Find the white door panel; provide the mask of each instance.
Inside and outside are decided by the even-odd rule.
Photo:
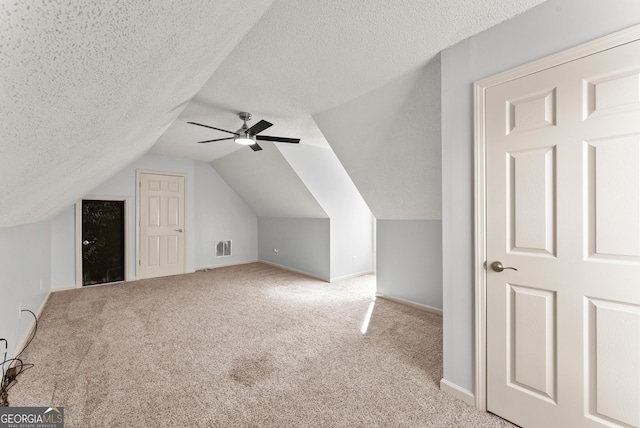
[[[184,240],[185,222],[184,176],[143,173],[139,173],[139,180],[140,198],[139,250],[138,277],[145,278],[179,274],[185,272],[185,244]]]
[[[634,42],[486,89],[487,264],[497,261],[519,270],[487,271],[487,409],[524,427],[609,426],[640,427],[640,42]]]

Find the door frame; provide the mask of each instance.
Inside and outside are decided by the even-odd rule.
[[[130,252],[129,245],[129,198],[122,196],[96,196],[88,195],[77,201],[75,205],[75,262],[76,270],[75,275],[76,281],[76,288],[82,288],[82,275],[83,269],[82,262],[82,200],[93,200],[116,201],[124,202],[124,275],[125,281],[130,281],[129,256]],[[98,286],[103,284],[94,284]]]
[[[183,254],[182,254],[184,265],[183,274],[188,272],[187,254],[188,224],[187,217],[188,219],[187,182],[187,174],[181,173],[162,171],[136,169],[136,221],[136,255],[135,259],[138,263],[136,266],[136,277],[138,277],[138,268],[140,265],[140,226],[141,222],[140,217],[141,191],[141,174],[148,174],[183,177],[184,181],[184,210],[185,216],[184,220],[183,245]]]
[[[475,82],[473,86],[474,134],[474,310],[474,391],[476,408],[487,411],[487,372],[486,368],[487,358],[486,330],[487,326],[486,312],[487,306],[487,272],[486,268],[487,258],[486,244],[487,234],[486,211],[487,206],[486,167],[486,135],[485,112],[486,90],[494,86],[548,69],[640,39],[640,24],[590,41]]]

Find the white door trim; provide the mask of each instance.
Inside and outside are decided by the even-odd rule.
[[[182,173],[137,169],[136,170],[136,249],[136,277],[139,278],[138,271],[138,267],[140,264],[140,226],[141,222],[140,217],[141,189],[141,174],[148,174],[170,176],[183,177],[185,185],[184,198],[185,217],[184,220],[184,242],[183,249],[184,273],[188,272],[187,264],[188,230],[187,211],[188,207],[187,194],[186,188],[187,184],[187,175]]]
[[[486,189],[486,175],[485,102],[486,90],[491,87],[576,60],[606,50],[640,39],[640,24],[594,40],[484,79],[474,82],[474,226],[475,230],[474,259],[474,302],[475,314],[474,318],[475,382],[474,388],[476,408],[486,411],[487,407],[486,387],[487,383],[486,374],[486,280]]]
[[[130,281],[129,256],[130,252],[129,245],[129,198],[122,196],[94,196],[88,195],[77,201],[75,205],[75,244],[76,288],[82,288],[82,271],[83,273],[82,264],[82,200],[89,200],[120,201],[124,202],[124,273],[125,281]]]

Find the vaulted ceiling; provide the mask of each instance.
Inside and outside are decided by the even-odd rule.
[[[242,188],[242,158],[262,154],[264,158],[257,167],[262,178],[289,173],[286,159],[270,149],[254,153],[229,141],[200,146],[196,141],[226,136],[185,123],[195,121],[234,131],[241,125],[235,113],[250,110],[256,119],[267,119],[275,124],[267,134],[301,137],[302,143],[333,149],[349,172],[374,211],[398,217],[435,215],[431,206],[409,216],[388,200],[388,189],[363,186],[367,162],[371,160],[367,140],[388,161],[379,182],[399,182],[392,171],[402,171],[402,179],[431,165],[408,162],[409,158],[432,157],[440,141],[427,142],[414,151],[400,150],[396,159],[394,145],[382,143],[394,138],[393,127],[404,128],[439,109],[439,101],[414,99],[415,90],[405,94],[406,103],[388,102],[389,91],[398,86],[401,91],[423,83],[432,87],[417,92],[428,96],[440,86],[421,77],[421,71],[433,64],[440,50],[542,2],[544,0],[438,0],[362,0],[348,1],[246,0],[239,2],[228,0],[52,2],[24,0],[0,3],[0,181],[0,227],[45,220],[71,204],[133,160],[148,152],[211,161],[232,187]],[[257,195],[244,195],[258,211],[275,204],[293,180],[281,179],[270,200],[261,201]],[[375,114],[363,115],[359,105],[376,105]],[[370,135],[374,122],[387,133]],[[419,195],[409,206],[425,206]],[[405,135],[420,135],[420,126]],[[422,182],[431,180],[431,175],[420,174]],[[354,147],[365,154],[360,162]]]

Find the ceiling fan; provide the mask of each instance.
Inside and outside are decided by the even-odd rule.
[[[256,141],[267,141],[287,143],[291,143],[296,144],[300,142],[300,139],[294,138],[279,137],[262,135],[256,135],[274,125],[268,121],[262,120],[248,128],[247,121],[252,119],[252,114],[245,112],[241,112],[237,115],[244,122],[241,128],[234,132],[218,128],[211,126],[193,122],[187,122],[187,123],[212,129],[235,135],[233,137],[221,138],[203,141],[199,141],[198,143],[206,143],[233,139],[237,143],[243,145],[247,145],[254,151],[263,150]]]

